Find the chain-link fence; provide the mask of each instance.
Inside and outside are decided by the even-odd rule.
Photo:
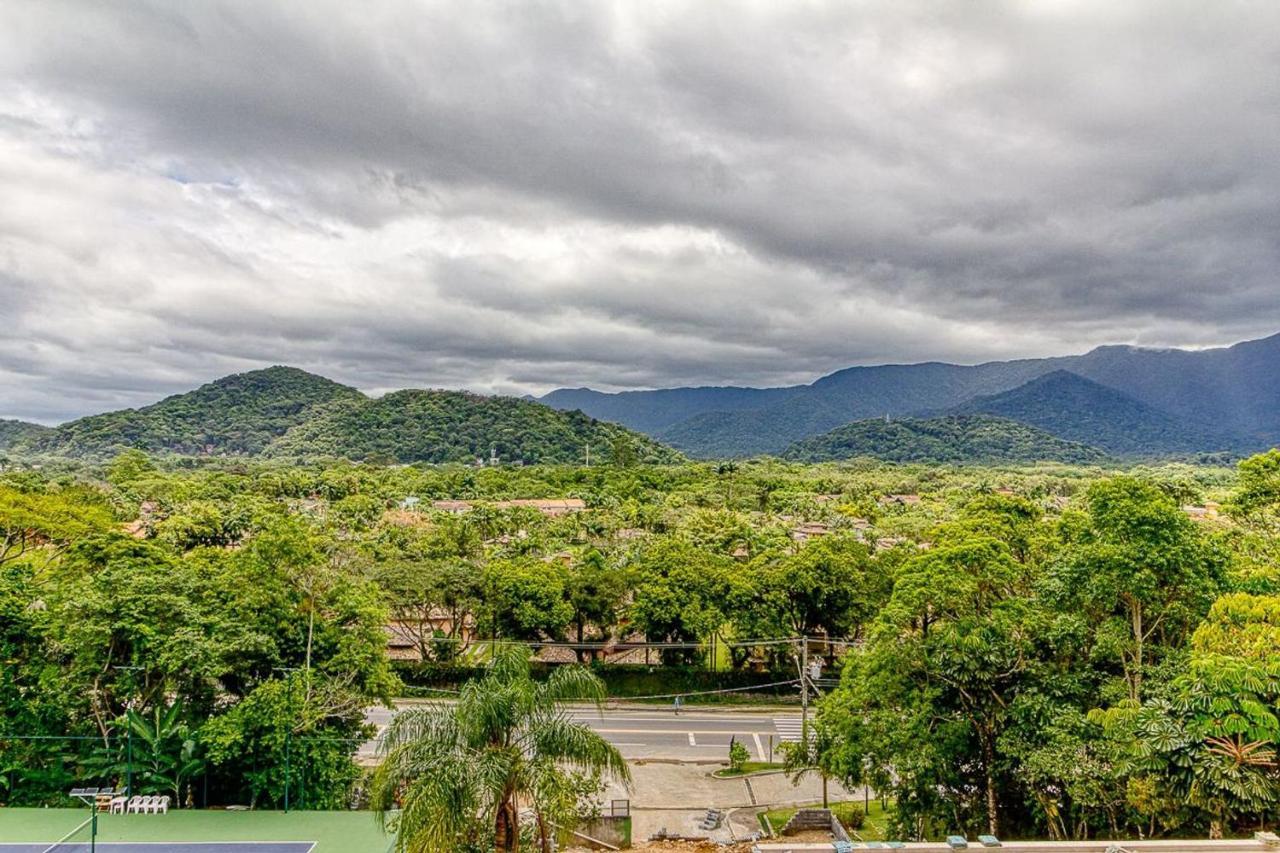
[[[171,745],[156,744],[125,730],[96,735],[59,735],[0,733],[0,804],[11,806],[73,806],[66,793],[73,787],[112,787],[126,795],[168,795],[174,808],[192,808],[239,806],[284,809],[339,809],[363,806],[365,770],[358,761],[364,737],[296,736],[285,730],[271,743],[249,743],[240,755],[221,750],[215,763],[197,739]]]

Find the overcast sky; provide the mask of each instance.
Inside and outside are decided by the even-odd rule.
[[[580,384],[609,390],[699,383],[791,384],[852,364],[937,359],[962,362],[1080,352],[1100,343],[1212,346],[1280,331],[1280,4],[1272,2],[902,2],[424,2],[137,2],[0,0],[0,415],[48,422],[152,400],[225,374],[283,362],[376,392],[402,387],[460,387],[517,394]]]

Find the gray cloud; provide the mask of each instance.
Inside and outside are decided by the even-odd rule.
[[[1264,4],[1050,2],[920,3],[306,3],[107,4],[50,0],[0,5],[0,375],[0,414],[52,421],[115,406],[140,404],[233,370],[290,362],[375,391],[415,384],[522,393],[566,384],[618,388],[694,383],[776,384],[802,381],[849,364],[938,358],[958,361],[1075,352],[1103,342],[1211,346],[1280,329],[1280,161],[1280,9]]]

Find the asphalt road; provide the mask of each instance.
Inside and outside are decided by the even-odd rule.
[[[799,740],[800,713],[788,711],[683,709],[677,716],[671,708],[612,708],[600,712],[592,708],[574,708],[571,714],[610,741],[629,759],[647,758],[686,761],[726,760],[730,739],[736,739],[747,746],[754,760],[768,761],[780,742]],[[376,708],[369,711],[368,720],[381,730],[396,712],[385,708]],[[361,748],[362,757],[370,758],[376,753],[372,740]]]

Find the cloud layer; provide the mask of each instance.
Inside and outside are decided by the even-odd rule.
[[[153,399],[226,373],[276,363],[295,364],[375,392],[410,385],[525,393],[581,384],[608,389],[696,383],[783,384],[856,363],[937,359],[964,361],[1082,351],[1098,343],[1210,346],[1280,330],[1280,6],[1258,3],[929,3],[331,2],[85,3],[0,3],[0,415],[51,421]]]

